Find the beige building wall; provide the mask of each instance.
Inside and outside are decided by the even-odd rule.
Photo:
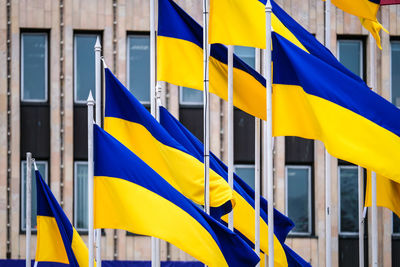
[[[50,158],[51,188],[56,197],[61,203],[68,217],[72,222],[73,210],[73,39],[74,30],[102,31],[104,57],[109,67],[123,83],[127,82],[126,68],[127,32],[149,32],[149,0],[0,0],[0,73],[0,259],[8,258],[21,259],[25,257],[25,234],[20,232],[20,112],[20,29],[41,29],[49,31],[50,79],[49,88],[50,92],[51,144]],[[324,149],[323,144],[317,141],[315,145],[314,180],[314,200],[315,236],[300,238],[289,238],[286,243],[314,266],[325,266],[325,214]],[[150,260],[150,237],[127,235],[125,231],[105,230],[102,240],[102,259],[134,260]],[[377,70],[378,92],[384,97],[390,100],[390,36],[400,36],[400,6],[386,6],[381,8],[379,19],[391,34],[382,34],[382,51],[377,48]],[[320,0],[277,0],[279,4],[322,43],[324,39],[324,3]],[[211,97],[211,149],[224,160],[227,160],[226,119],[226,103],[215,97]],[[367,36],[367,31],[361,27],[359,19],[332,7],[331,52],[337,54],[337,35],[346,35]],[[285,142],[283,137],[278,137],[275,143],[275,207],[285,213]],[[391,266],[391,213],[379,207],[380,266]],[[332,266],[338,266],[338,193],[337,160],[332,158]],[[162,83],[163,91],[162,99],[164,104],[175,116],[179,117],[179,88],[173,85]],[[190,256],[169,244],[162,242],[161,247],[162,260],[194,260]],[[202,21],[201,0],[176,0],[180,5],[201,24]],[[36,239],[33,234],[31,250],[34,256]],[[370,78],[369,71],[366,78]]]

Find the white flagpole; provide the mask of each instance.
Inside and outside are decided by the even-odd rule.
[[[233,95],[233,62],[234,46],[230,45],[228,47],[228,113],[227,111],[228,117],[228,183],[233,190],[233,185],[234,163],[234,118]],[[228,228],[233,231],[234,227],[234,215],[233,210],[229,213],[228,220]]]
[[[377,201],[376,178],[376,173],[372,171],[371,180],[372,199],[371,208],[371,212],[372,220],[371,224],[372,236],[372,267],[378,267],[378,234]],[[376,69],[375,71],[376,52],[375,43],[372,34],[370,34],[369,37],[370,61],[370,85],[375,93],[376,91]]]
[[[204,25],[203,34],[203,64],[204,86],[203,94],[204,96],[203,102],[204,108],[204,166],[205,188],[205,195],[204,193],[205,200],[205,204],[204,206],[206,213],[210,214],[210,199],[209,176],[209,164],[210,136],[210,117],[209,94],[209,49],[210,47],[208,43],[208,0],[203,0],[203,21]]]
[[[358,167],[358,192],[359,212],[359,267],[364,267],[364,220],[363,215],[364,203],[363,184],[364,186],[363,173],[363,168],[359,166]]]
[[[263,143],[264,151],[264,183],[267,179],[268,215],[268,251],[269,249],[268,258],[268,267],[274,267],[274,217],[273,210],[274,206],[273,185],[273,150],[272,123],[272,92],[271,47],[271,19],[272,7],[270,1],[268,0],[266,4],[266,41],[265,60],[264,75],[266,78],[266,90],[267,104],[266,110],[267,120],[264,124],[264,145]]]
[[[255,235],[255,253],[260,257],[260,180],[261,176],[260,167],[260,140],[261,120],[256,117],[255,120],[255,178]],[[256,71],[260,73],[261,69],[260,54],[260,49],[256,47],[255,54],[255,63]],[[261,266],[258,262],[257,267]]]
[[[31,237],[31,213],[32,209],[31,205],[32,197],[32,168],[31,170],[32,164],[32,155],[29,151],[26,154],[26,267],[31,267],[31,255],[30,251]]]
[[[326,253],[326,267],[330,267],[332,262],[331,247],[331,188],[331,156],[325,148],[325,180],[326,178],[325,185],[325,203],[326,219],[325,223]],[[326,0],[325,5],[325,45],[327,49],[330,49],[331,37],[330,33],[331,27],[330,9],[331,5],[331,0]]]
[[[102,127],[102,101],[101,78],[101,47],[102,49],[100,42],[99,37],[97,37],[95,47],[94,45],[95,55],[95,89],[96,105],[95,103],[96,111],[96,124],[100,127]],[[97,267],[101,267],[101,229],[96,229],[95,232],[95,239],[96,257],[96,261]]]
[[[93,138],[93,107],[95,103],[92,94],[90,90],[89,95],[87,100],[88,112],[88,202],[89,208],[88,206],[89,232],[88,236],[89,258],[89,267],[93,267],[94,265],[94,220],[93,205],[94,201],[93,199],[94,179],[93,175],[94,173],[94,169]]]
[[[155,75],[156,71],[156,59],[155,55],[156,51],[155,42],[155,0],[150,0],[150,92],[151,114],[156,118],[158,112],[156,102],[156,79]],[[151,251],[152,249],[151,266],[154,267],[160,267],[160,243],[159,238],[151,237]]]

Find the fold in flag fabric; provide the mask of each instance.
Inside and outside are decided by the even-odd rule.
[[[237,204],[233,212],[234,216],[234,224],[235,232],[239,233],[241,237],[248,242],[250,246],[254,247],[255,237],[254,227],[255,225],[255,206],[254,197],[255,193],[253,189],[249,186],[238,176],[234,173],[234,193],[236,197]],[[204,148],[202,143],[187,129],[163,107],[160,107],[160,124],[181,144],[186,148],[188,152],[195,157],[202,161]],[[289,266],[311,266],[284,244],[286,237],[290,230],[294,227],[294,223],[287,217],[274,209],[274,234],[281,244],[275,243],[275,255],[277,262],[280,254],[284,250]],[[212,153],[210,153],[210,168],[220,175],[226,180],[228,179],[227,166],[217,157]],[[260,222],[261,236],[267,236],[268,230],[267,201],[261,197]],[[262,238],[260,247],[262,251],[268,252],[268,244],[266,239]],[[221,219],[226,223],[228,220],[228,216],[225,216]],[[300,265],[290,264],[292,261]],[[285,262],[283,255],[282,262]],[[283,264],[278,262],[279,266]]]
[[[98,126],[94,124],[94,158],[95,162],[94,175],[94,220],[95,228],[106,228],[127,230],[133,233],[157,237],[171,243],[207,265],[216,267],[229,266],[255,266],[260,260],[253,251],[241,238],[207,214],[173,187],[149,166],[130,150],[113,137]]]
[[[393,212],[400,218],[400,184],[393,181],[378,174],[376,178],[377,202],[377,206],[385,207],[389,209]],[[371,181],[371,173],[372,172],[368,171],[367,176],[367,181],[365,201],[365,207],[371,207],[372,200]]]
[[[185,148],[174,139],[168,133],[145,108],[117,79],[108,68],[105,69],[106,91],[106,97],[104,127],[106,131],[127,147],[145,162],[172,186],[197,204],[204,205],[204,164],[200,161],[188,153]],[[234,205],[234,198],[233,193],[228,183],[215,172],[210,172],[210,204],[212,208],[212,212],[219,216],[228,213]]]
[[[172,0],[159,0],[159,11],[157,45],[157,80],[171,83],[177,85],[191,88],[203,91],[203,28]],[[240,109],[254,116],[264,119],[266,118],[266,110],[265,105],[266,99],[265,80],[262,76],[236,56],[234,56],[234,82],[233,86],[234,94],[234,105]],[[220,44],[213,44],[211,47],[209,62],[210,92],[227,101],[227,74],[228,70],[227,59],[227,48]]]
[[[274,136],[286,136],[290,135],[323,141],[330,154],[336,157],[374,171],[397,182],[400,182],[400,170],[397,165],[400,160],[400,110],[391,103],[369,89],[367,85],[359,83],[318,58],[305,52],[278,34],[272,33],[273,49],[272,57],[274,66],[273,85],[273,126]]]
[[[88,249],[83,241],[77,232],[71,224],[49,188],[42,178],[39,172],[36,169],[37,197],[37,242],[35,262],[39,266],[88,266],[89,259],[88,254]]]

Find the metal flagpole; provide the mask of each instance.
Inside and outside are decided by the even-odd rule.
[[[156,79],[155,75],[156,69],[156,64],[155,49],[156,51],[155,42],[155,0],[150,0],[150,92],[151,114],[156,118],[157,109],[156,106]],[[160,267],[160,240],[154,237],[151,237],[151,248],[152,252],[151,261],[151,267]]]
[[[93,215],[94,217],[93,208],[93,198],[94,180],[93,173],[94,175],[93,140],[93,107],[95,103],[92,94],[90,90],[89,95],[87,100],[88,112],[88,202],[89,208],[88,206],[89,232],[88,238],[89,256],[89,267],[93,267],[94,265],[94,222]]]
[[[95,96],[96,104],[95,103],[96,111],[96,124],[100,127],[102,127],[102,101],[101,78],[101,46],[100,42],[99,37],[97,37],[95,47],[94,45],[95,55],[95,92],[96,92]],[[96,261],[97,267],[101,267],[101,229],[96,229],[95,232],[95,239],[96,257]]]
[[[260,257],[260,178],[261,174],[260,169],[260,140],[261,120],[256,117],[255,120],[255,178],[255,235],[255,253]],[[255,63],[256,71],[261,72],[260,48],[256,48],[255,53]],[[261,266],[258,262],[257,267]]]
[[[203,36],[203,64],[204,88],[203,93],[204,97],[203,101],[204,109],[204,165],[205,189],[204,200],[205,203],[204,208],[206,213],[210,214],[210,199],[209,176],[209,157],[210,143],[209,145],[210,137],[210,117],[209,94],[209,50],[210,46],[208,44],[208,0],[203,0],[203,21],[204,25]]]
[[[372,220],[371,224],[372,230],[372,267],[378,267],[378,234],[377,201],[376,178],[376,173],[372,171],[371,180],[372,199],[371,208],[371,212]],[[376,51],[374,40],[372,34],[370,34],[369,37],[370,61],[370,85],[375,93],[376,91],[376,73],[375,69]]]
[[[268,248],[269,252],[268,259],[268,267],[274,267],[274,220],[273,207],[274,203],[273,188],[273,158],[272,115],[272,94],[271,51],[271,18],[272,8],[270,0],[268,0],[266,4],[266,41],[265,60],[264,75],[266,78],[266,90],[267,104],[266,110],[267,120],[264,124],[264,145],[263,143],[264,151],[264,183],[266,177],[267,183],[268,211]]]
[[[228,117],[228,183],[233,190],[234,159],[234,123],[233,118],[234,120],[233,93],[233,60],[234,46],[230,45],[228,47],[228,113],[227,111]],[[234,227],[234,216],[233,210],[229,213],[228,220],[228,228],[233,231]]]
[[[330,267],[332,262],[331,247],[331,156],[325,148],[325,180],[326,178],[325,185],[325,202],[326,220],[325,224],[326,252],[326,267]],[[330,49],[331,38],[330,34],[331,22],[330,14],[331,0],[326,0],[325,5],[325,45],[327,49]]]
[[[359,212],[359,265],[360,267],[364,267],[364,220],[363,216],[364,200],[363,187],[364,183],[363,178],[363,168],[359,166],[358,167],[358,192]]]
[[[31,256],[30,252],[31,236],[31,213],[32,209],[31,205],[32,197],[32,168],[31,170],[32,164],[32,155],[29,151],[26,154],[26,267],[31,267]]]

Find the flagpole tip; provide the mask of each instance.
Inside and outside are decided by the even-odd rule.
[[[108,67],[106,63],[105,64],[105,60],[103,56],[101,58],[103,65],[104,69],[107,69]]]
[[[38,168],[34,158],[32,158],[32,161],[34,166],[34,170],[37,171],[38,171]]]
[[[99,37],[97,37],[96,40],[95,47],[94,45],[95,50],[101,50],[101,46]]]
[[[91,91],[89,91],[89,95],[87,101],[87,105],[94,105],[95,102]]]
[[[270,0],[267,0],[266,5],[266,9],[272,10],[270,9],[272,9],[272,5]]]

